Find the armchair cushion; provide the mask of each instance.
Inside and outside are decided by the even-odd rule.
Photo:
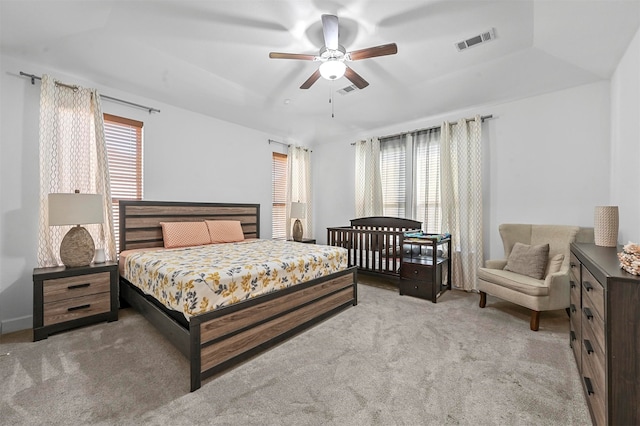
[[[544,278],[547,268],[547,264],[549,256],[549,244],[529,245],[516,242],[513,247],[507,259],[507,264],[504,268],[505,271],[509,271],[528,276],[535,279],[539,280]]]
[[[541,280],[517,273],[505,270],[482,268],[478,268],[478,278],[485,281],[516,291],[516,292],[538,297],[543,296],[547,296],[549,293],[549,287],[545,280]]]

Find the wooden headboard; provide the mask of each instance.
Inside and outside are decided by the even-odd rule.
[[[245,238],[260,238],[260,204],[243,204],[221,203],[147,201],[140,201],[120,200],[119,205],[119,231],[120,251],[138,248],[160,247],[164,245],[160,222],[196,221],[209,220],[240,220]]]

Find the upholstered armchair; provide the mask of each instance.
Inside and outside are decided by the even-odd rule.
[[[575,241],[590,241],[593,237],[592,229],[573,226],[521,224],[503,224],[498,228],[504,245],[505,259],[486,261],[485,268],[479,268],[477,286],[480,293],[480,309],[485,307],[487,294],[531,309],[530,329],[536,332],[539,328],[540,312],[568,308],[570,304],[570,282],[569,278],[570,260],[570,244]]]

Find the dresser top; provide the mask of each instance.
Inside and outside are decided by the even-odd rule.
[[[607,279],[613,278],[617,280],[622,280],[635,282],[640,286],[640,277],[626,272],[621,268],[617,253],[622,251],[622,246],[614,247],[603,247],[590,243],[571,243],[571,250],[581,262],[585,264],[594,275],[601,275],[595,277],[602,283]]]

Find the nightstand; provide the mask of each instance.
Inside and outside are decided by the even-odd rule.
[[[313,239],[303,238],[301,242],[300,240],[301,243],[310,244],[316,244],[316,239]],[[293,239],[289,239],[286,241],[294,241]]]
[[[118,265],[114,261],[105,263],[71,268],[64,267],[36,268],[33,273],[34,295],[33,337],[35,341],[47,338],[50,334],[103,321],[116,321],[118,317]]]
[[[449,257],[451,252],[451,239],[422,239],[404,238],[404,249],[408,248],[403,257],[400,273],[399,294],[404,294],[429,300],[436,303],[438,297],[447,290],[451,290],[451,283],[452,265]],[[438,250],[443,244],[446,248],[446,256]]]

